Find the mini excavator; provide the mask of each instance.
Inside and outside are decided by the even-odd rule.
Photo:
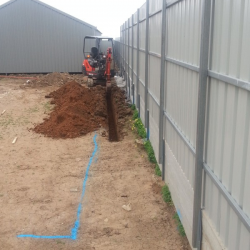
[[[112,68],[112,60],[113,44],[113,38],[108,37],[96,36],[86,36],[84,39],[83,49],[84,59],[82,66],[82,71],[83,75],[88,77],[88,85],[89,87],[100,84],[101,85],[105,85],[107,89],[110,89],[111,85],[111,79],[114,75],[114,68]],[[101,52],[101,46],[100,48],[101,43],[103,40],[111,43],[112,47],[108,47],[106,53]],[[95,42],[96,47],[91,47],[90,52],[86,51],[86,47],[92,42],[88,40],[96,41]]]

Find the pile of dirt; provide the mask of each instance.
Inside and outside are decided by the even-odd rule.
[[[61,73],[53,72],[55,73],[50,73],[46,75],[41,75],[35,80],[33,80],[29,82],[27,82],[27,85],[31,87],[41,87],[45,86],[60,85],[58,86],[65,84],[65,83],[73,80],[73,78],[67,73]]]
[[[86,88],[74,81],[67,83],[57,90],[49,94],[47,97],[53,98],[50,104],[56,104],[55,109],[51,113],[49,118],[44,120],[44,122],[38,125],[34,129],[35,132],[44,134],[46,136],[54,138],[74,138],[97,130],[101,127],[107,127],[107,116],[106,93],[105,88],[100,87],[90,88]]]
[[[40,74],[35,76],[36,78],[37,79],[27,80],[22,87],[21,85],[20,87],[29,88],[33,88],[51,86],[61,86],[71,81],[76,81],[81,84],[86,83],[86,80],[82,74],[76,74],[72,75],[67,73],[63,73],[53,72],[55,73],[51,73],[44,75]]]
[[[106,87],[97,86],[92,88],[87,88],[74,81],[72,81],[67,83],[55,91],[44,97],[53,98],[50,103],[55,104],[55,108],[50,114],[50,118],[45,118],[43,123],[37,125],[34,129],[35,132],[43,134],[46,136],[54,138],[75,138],[97,130],[103,128],[106,130],[110,130],[108,134],[113,134],[112,127],[107,123],[110,121],[108,112]],[[132,115],[132,111],[126,102],[125,92],[116,86],[112,86],[111,93],[112,112],[113,112],[115,127],[117,135],[117,140],[121,140],[123,137],[122,130],[128,115]]]

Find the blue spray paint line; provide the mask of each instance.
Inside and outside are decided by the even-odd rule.
[[[80,202],[78,206],[77,215],[77,217],[74,226],[71,230],[71,235],[69,236],[48,236],[30,235],[17,235],[18,238],[28,238],[47,239],[71,239],[76,240],[77,238],[78,231],[80,224],[80,217],[82,209],[82,203],[84,196],[86,188],[86,185],[88,177],[88,173],[91,165],[93,161],[93,159],[98,151],[98,146],[96,140],[97,135],[95,135],[93,139],[95,146],[94,150],[91,157],[90,158],[86,171],[84,181],[83,180],[82,192]],[[97,160],[96,158],[96,160],[95,163]]]

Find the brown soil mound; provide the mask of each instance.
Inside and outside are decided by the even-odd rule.
[[[65,83],[70,81],[74,79],[67,73],[61,73],[53,72],[55,73],[50,73],[46,75],[41,75],[41,76],[36,79],[38,80],[32,80],[28,85],[31,87],[41,87],[45,86],[60,85],[58,86],[65,84]]]
[[[88,133],[96,130],[103,126],[103,127],[107,127],[107,115],[106,92],[105,88],[98,86],[94,88],[86,88],[74,81],[67,83],[57,90],[49,94],[48,98],[49,97],[55,99],[51,101],[52,104],[56,104],[54,111],[50,115],[49,119],[45,119],[45,121],[41,124],[37,125],[34,129],[35,132],[44,134],[46,136],[56,138],[74,138]]]
[[[53,72],[55,73],[51,73],[44,75],[41,74],[32,76],[36,78],[37,79],[33,79],[25,81],[24,85],[19,86],[22,88],[33,88],[51,86],[61,86],[71,81],[77,81],[77,82],[82,84],[86,83],[86,80],[82,74],[73,74],[63,73]]]

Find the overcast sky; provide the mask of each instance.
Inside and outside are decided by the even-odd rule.
[[[104,35],[111,36],[115,38],[120,36],[120,26],[146,2],[146,0],[41,0],[43,2],[80,19],[97,27]],[[0,0],[0,5],[6,2],[6,0]]]

